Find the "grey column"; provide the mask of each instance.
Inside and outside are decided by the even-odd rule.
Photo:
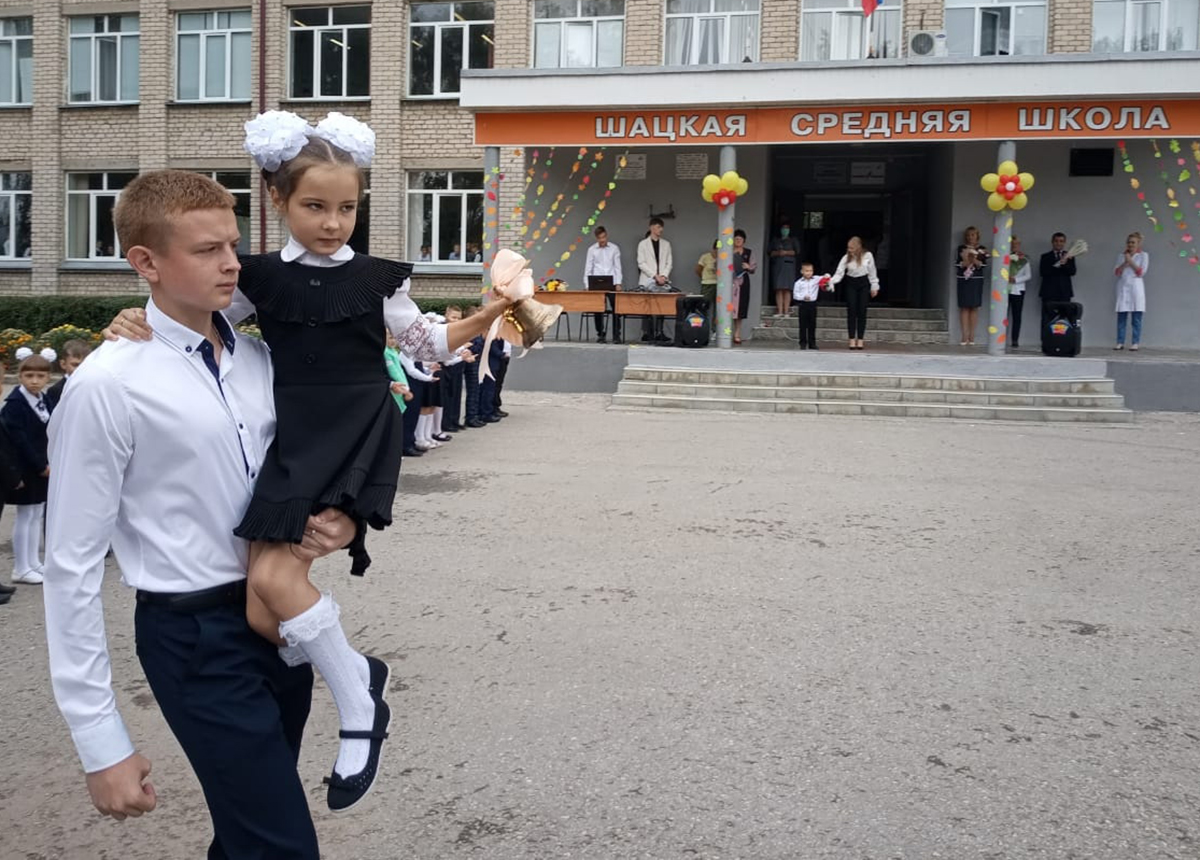
[[[486,146],[484,152],[484,186],[485,190],[483,232],[483,260],[482,283],[485,288],[490,289],[490,265],[499,249],[499,235],[500,203],[499,184],[500,148],[495,146]],[[489,200],[486,194],[487,190],[495,194],[495,200]],[[494,214],[486,214],[489,208],[494,209]]]
[[[736,203],[718,211],[718,224],[719,254],[717,262],[717,274],[718,278],[716,310],[717,318],[717,347],[731,349],[733,320],[737,305],[733,304],[732,288],[733,236]],[[727,171],[737,169],[735,148],[731,146],[723,146],[720,151],[718,172],[721,176]],[[728,310],[732,306],[735,311]]]
[[[1013,217],[1013,210],[1006,208],[995,213],[989,294],[984,297],[989,306],[988,325],[988,354],[993,356],[1004,355],[1008,341],[1008,321],[1009,265],[1004,261],[1010,257]],[[998,147],[998,164],[1008,161],[1015,161],[1016,155],[1015,141],[1001,141]]]

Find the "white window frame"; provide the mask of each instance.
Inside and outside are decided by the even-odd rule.
[[[410,15],[407,80],[406,97],[410,99],[435,99],[458,98],[460,90],[449,91],[441,89],[442,49],[442,32],[447,29],[461,29],[463,33],[463,61],[462,70],[473,68],[494,68],[494,52],[490,66],[470,66],[470,34],[472,26],[491,26],[493,41],[495,32],[495,0],[486,0],[492,4],[492,19],[454,19],[453,2],[436,2],[412,3],[413,7],[421,5],[448,5],[451,9],[451,17],[444,21],[414,21]],[[434,28],[433,93],[413,94],[413,65],[415,37],[414,31],[419,28]]]
[[[369,14],[373,11],[370,3],[356,3],[343,6],[299,6],[285,7],[289,22],[287,47],[288,55],[287,71],[289,99],[300,101],[369,101],[371,97],[369,90],[369,64],[368,69],[368,93],[361,95],[348,95],[350,53],[348,49],[350,30],[368,30],[368,65],[370,61],[370,33],[372,22],[348,24],[333,22],[335,11],[353,7],[366,8]],[[321,35],[332,31],[341,31],[339,44],[343,47],[341,78],[341,94],[333,95],[320,94],[321,80]],[[315,32],[310,61],[312,65],[313,96],[298,96],[293,92],[294,76],[294,64],[301,60],[294,53],[294,35],[298,32]],[[326,10],[326,25],[298,25],[294,16],[298,10],[313,11]]]
[[[32,18],[27,16],[21,17],[0,18],[0,46],[7,46],[11,54],[11,65],[8,71],[11,77],[12,84],[8,92],[0,92],[0,106],[28,106],[32,104],[32,94],[34,70],[33,65],[33,49]],[[21,46],[27,46],[29,51],[29,97],[24,100],[18,100],[15,93],[20,77],[20,50]],[[16,30],[19,22],[29,22],[30,33],[17,35]]]
[[[180,11],[176,15],[175,62],[175,76],[174,97],[177,102],[185,103],[208,102],[245,102],[251,99],[251,80],[246,80],[246,95],[232,95],[234,81],[233,77],[234,35],[246,35],[246,74],[250,75],[253,48],[252,39],[252,8],[241,8]],[[197,98],[185,98],[181,93],[181,62],[183,38],[198,38]],[[211,95],[204,92],[207,81],[208,45],[210,40],[224,40],[224,92],[220,95]],[[244,26],[219,26],[220,16],[241,13],[251,16],[251,21]],[[185,16],[202,15],[207,16],[205,28],[197,30],[183,30],[182,26]]]
[[[896,4],[880,5],[870,17],[864,22],[856,56],[835,57],[833,48],[841,42],[838,38],[839,30],[855,18],[862,18],[862,0],[839,0],[838,5],[811,6],[807,3],[802,4],[799,58],[804,62],[859,60],[869,58],[874,36],[879,30],[878,21],[886,20],[884,27],[892,27],[897,52],[887,58],[901,56],[903,6]],[[831,35],[830,58],[807,56],[804,50],[806,32],[812,19],[828,16]]]
[[[120,197],[121,189],[110,189],[110,176],[114,174],[132,174],[136,175],[136,171],[111,170],[112,171],[73,171],[66,174],[65,180],[66,190],[65,223],[64,236],[66,244],[66,260],[73,261],[120,262],[124,260],[119,237],[116,232],[114,220],[113,241],[113,255],[96,254],[97,234],[97,201],[103,197],[112,197],[115,206]],[[71,241],[71,197],[88,197],[88,255],[84,257],[70,257]],[[98,174],[103,176],[103,187],[99,189],[70,189],[71,176]]]
[[[715,11],[717,4],[722,0],[708,0],[709,12],[690,12],[678,13],[664,12],[663,45],[664,65],[669,51],[668,39],[669,23],[673,20],[690,20],[692,36],[689,55],[681,64],[687,66],[698,65],[701,46],[701,41],[697,36],[702,21],[720,19],[722,23],[722,44],[720,50],[721,57],[715,65],[730,65],[743,62],[744,57],[730,58],[731,25],[734,18],[753,18],[756,23],[757,36],[754,55],[750,62],[759,62],[761,57],[762,29],[762,4],[759,0],[757,10],[752,12],[740,11]],[[663,9],[670,8],[668,0]]]
[[[1180,0],[1124,0],[1123,30],[1121,52],[1151,53],[1172,50],[1196,50],[1196,48],[1171,48],[1168,44],[1170,35],[1169,26],[1169,14],[1171,5]],[[1157,47],[1143,49],[1134,46],[1135,34],[1134,23],[1139,7],[1155,1],[1160,6],[1159,22],[1159,38]],[[1190,34],[1194,43],[1200,47],[1200,22],[1195,33]],[[1097,33],[1093,29],[1093,50],[1095,50]],[[1093,12],[1102,3],[1094,2]],[[1095,13],[1092,20],[1096,20]]]
[[[1046,54],[1048,35],[1048,0],[946,0],[945,7],[947,12],[952,9],[974,9],[971,57],[992,56],[1042,56]],[[1038,54],[1015,54],[1016,40],[1016,8],[1031,9],[1041,8],[1042,30],[1042,52]],[[1010,9],[1009,39],[1007,52],[985,55],[981,54],[984,13],[1005,8]]]
[[[461,198],[458,236],[461,256],[465,256],[467,242],[468,216],[473,198],[482,215],[484,214],[484,198],[486,179],[482,168],[466,170],[411,170],[406,173],[406,217],[411,219],[413,209],[411,201],[417,197],[432,196],[431,238],[430,247],[431,259],[424,265],[461,266],[465,268],[478,267],[481,263],[462,260],[453,260],[438,256],[438,243],[441,209],[440,202],[442,198],[455,197]],[[447,173],[446,189],[411,188],[412,177],[423,173]],[[481,175],[482,180],[478,188],[464,189],[452,188],[454,174],[476,173]],[[418,237],[416,248],[408,248],[407,259],[418,260],[422,243]],[[412,239],[412,224],[410,219],[408,237]],[[451,249],[446,249],[447,256]]]
[[[136,76],[140,71],[140,56],[134,80],[136,94],[134,98],[121,98],[120,94],[123,89],[124,55],[124,43],[131,39],[140,53],[140,15],[133,13],[73,16],[68,18],[67,96],[70,104],[137,104],[140,99],[140,84]],[[96,49],[100,39],[110,39],[115,37],[117,42],[116,55],[116,83],[117,97],[113,99],[96,98],[100,81],[100,52]],[[77,42],[89,41],[89,55],[90,99],[75,99],[71,84],[73,48]],[[87,33],[71,33],[71,21],[88,18],[102,20],[105,27],[103,31]],[[109,30],[113,20],[129,17],[138,19],[138,29],[134,31]]]
[[[32,178],[30,171],[0,171],[0,200],[6,200],[9,220],[7,233],[0,233],[0,261],[11,262],[15,261],[29,262],[32,254],[31,234],[30,239],[29,254],[17,254],[17,206],[18,198],[23,198],[27,201],[28,211],[32,214],[32,189],[22,189],[7,187],[14,184],[10,176],[21,175]],[[6,254],[5,248],[10,249]]]
[[[196,170],[196,172],[214,181],[240,201],[244,199],[246,211],[246,230],[239,227],[240,239],[238,249],[238,253],[251,253],[251,232],[253,220],[252,197],[252,189],[255,179],[251,171],[238,169],[221,169],[219,170]],[[244,176],[244,182],[232,184],[221,180],[232,175],[236,175],[240,178]]]
[[[544,0],[534,0],[531,40],[531,66],[535,68],[611,68],[624,66],[625,7],[626,0],[617,0],[622,6],[621,15],[583,15],[583,5],[589,0],[565,0],[576,4],[576,15],[569,17],[537,17],[537,5]],[[570,26],[588,25],[590,30],[591,49],[589,63],[581,65],[572,65],[568,63],[566,35]],[[599,63],[600,25],[607,23],[620,23],[619,63],[602,67]],[[559,56],[556,65],[538,65],[538,30],[552,25],[558,25]]]

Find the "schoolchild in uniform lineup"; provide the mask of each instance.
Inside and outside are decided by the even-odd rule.
[[[17,351],[19,385],[9,394],[0,410],[0,421],[15,453],[22,486],[9,493],[7,501],[16,507],[13,538],[14,567],[11,581],[22,584],[42,584],[44,573],[40,550],[49,473],[47,425],[51,412],[45,396],[56,353],[48,348],[36,354],[26,346]]]
[[[423,318],[408,294],[411,265],[358,254],[349,245],[374,148],[374,133],[360,121],[333,112],[314,128],[295,114],[272,110],[247,123],[246,149],[260,166],[274,206],[292,237],[279,253],[244,256],[229,317],[234,323],[256,312],[274,369],[275,438],[263,461],[252,498],[234,534],[251,542],[246,610],[251,627],[280,646],[280,657],[288,664],[312,663],[325,679],[339,711],[341,745],[328,783],[327,802],[337,812],[356,805],[372,787],[391,716],[384,695],[390,670],[382,661],[361,655],[345,640],[338,604],[308,581],[311,562],[292,551],[304,539],[307,517],[326,507],[345,512],[358,526],[350,549],[352,574],[361,575],[371,563],[364,541],[367,527],[380,529],[390,525],[402,450],[402,423],[391,397],[382,356],[385,322],[403,352],[425,360],[449,360],[457,348],[486,329],[508,304],[501,296],[469,320],[435,326]],[[116,334],[148,336],[143,314],[126,309],[113,321]]]

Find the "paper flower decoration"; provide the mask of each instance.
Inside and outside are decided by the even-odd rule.
[[[1028,202],[1027,191],[1034,186],[1034,178],[1032,174],[1019,172],[1017,164],[1012,161],[1005,161],[999,165],[997,173],[985,174],[980,181],[981,188],[989,193],[987,204],[989,209],[995,212],[1008,208],[1015,210],[1024,209]]]
[[[702,184],[702,198],[707,202],[715,202],[721,210],[735,202],[739,196],[745,195],[748,190],[748,182],[736,172],[731,170],[720,176],[710,174],[704,177]]]

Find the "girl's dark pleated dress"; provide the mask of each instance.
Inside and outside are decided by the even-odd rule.
[[[384,357],[385,338],[383,304],[410,276],[412,265],[360,255],[337,267],[319,268],[284,262],[278,253],[243,257],[238,287],[255,305],[262,336],[271,350],[277,423],[274,441],[268,451],[249,506],[234,534],[247,540],[300,543],[308,516],[328,507],[339,508],[358,523],[358,533],[350,548],[353,575],[361,575],[371,562],[365,548],[365,525],[379,530],[390,524],[402,453],[402,423],[392,397]]]

